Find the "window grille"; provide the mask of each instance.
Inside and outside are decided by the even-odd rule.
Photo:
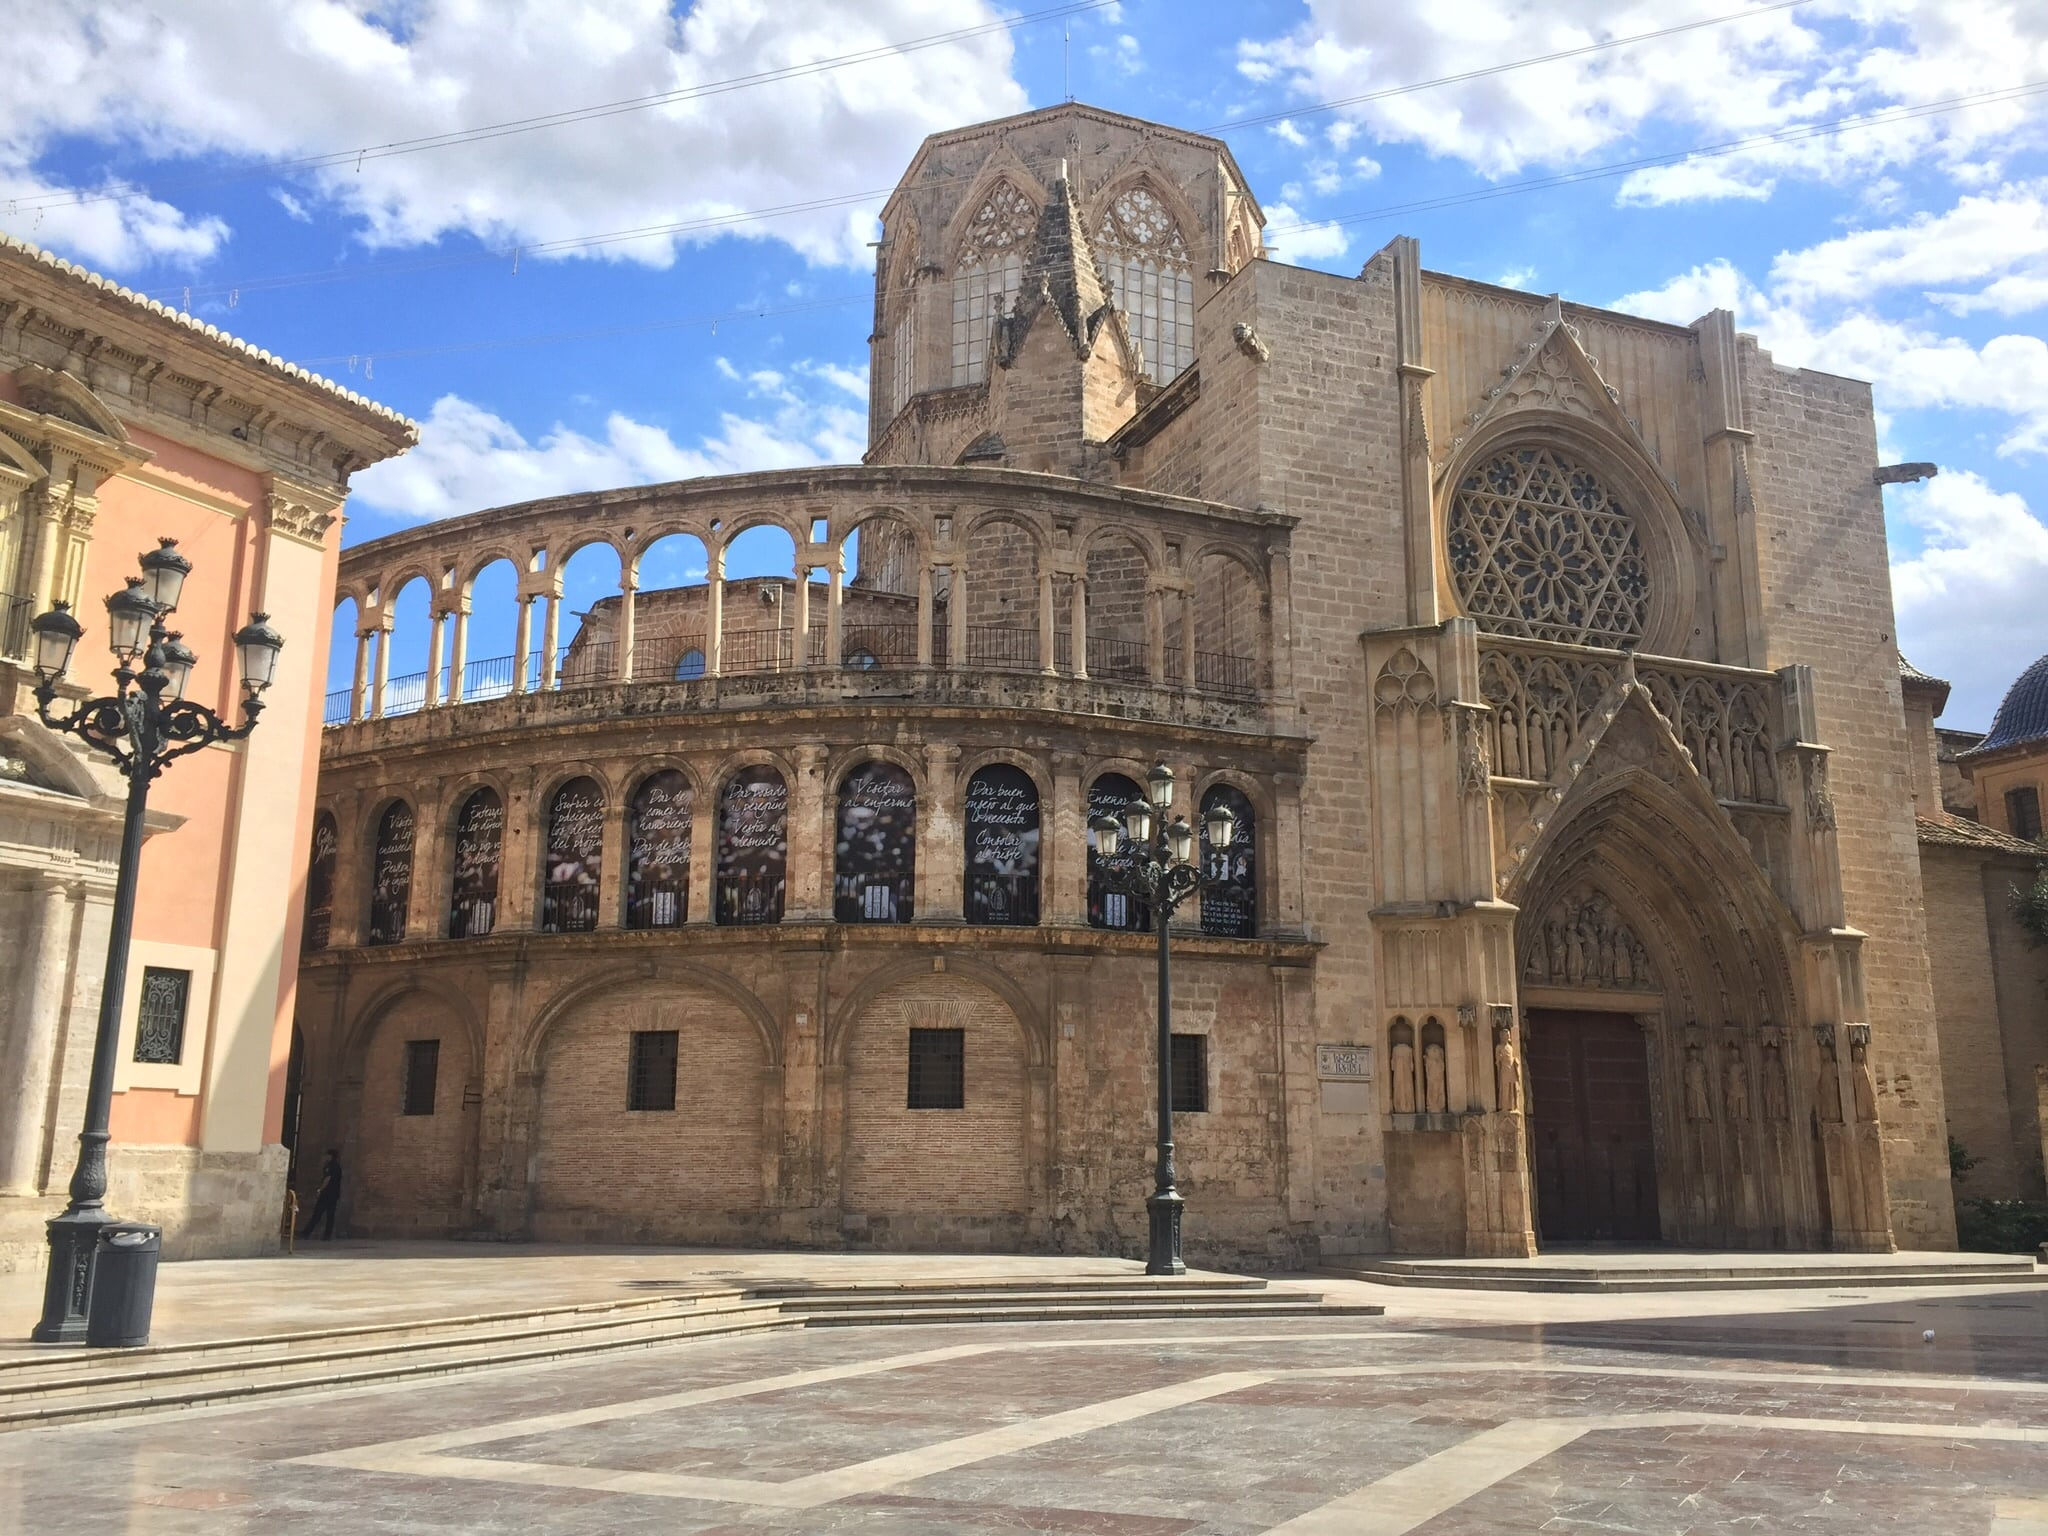
[[[1453,499],[1447,537],[1449,561],[1461,603],[1480,627],[1499,633],[1575,644],[1628,646],[1642,639],[1650,611],[1651,583],[1634,518],[1590,471],[1550,449],[1524,448],[1501,453],[1464,476]]]
[[[678,1059],[678,1031],[637,1031],[632,1034],[629,1079],[628,1111],[671,1111],[675,1109]]]
[[[2039,792],[2034,786],[2008,790],[2005,795],[2009,828],[2012,835],[2023,840],[2038,841],[2042,835],[2042,821]]]
[[[402,1090],[402,1114],[409,1116],[431,1116],[435,1111],[439,1045],[439,1039],[410,1040],[406,1044]]]
[[[191,971],[150,966],[144,968],[133,1059],[138,1063],[165,1065],[180,1064],[191,980]]]
[[[955,386],[980,382],[986,375],[989,344],[994,320],[1004,312],[1006,296],[1014,296],[1021,286],[1024,253],[1038,216],[1036,208],[1009,181],[1000,181],[971,219],[953,273],[951,331],[952,381]]]
[[[1206,1035],[1176,1033],[1171,1036],[1170,1071],[1173,1109],[1177,1112],[1207,1112],[1209,1107]]]
[[[1115,302],[1124,312],[1149,372],[1157,384],[1168,384],[1193,362],[1193,311],[1192,262],[1182,233],[1157,195],[1139,185],[1117,196],[1105,212],[1097,231],[1096,242]]]
[[[909,1031],[907,1107],[911,1109],[964,1109],[964,1028],[914,1028]]]

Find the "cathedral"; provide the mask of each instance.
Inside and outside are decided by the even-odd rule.
[[[1266,260],[1259,201],[1221,140],[1071,103],[928,138],[885,205],[874,280],[869,448],[862,463],[604,490],[477,512],[357,545],[341,557],[338,600],[355,615],[354,685],[327,701],[287,1117],[303,1148],[341,1147],[357,1233],[1133,1253],[1144,1243],[1155,1073],[1153,938],[1090,821],[1119,811],[1164,763],[1177,815],[1234,812],[1235,840],[1198,853],[1210,884],[1176,920],[1170,1054],[1190,1261],[1273,1266],[1362,1251],[1508,1257],[1579,1241],[1864,1252],[1954,1246],[1947,1112],[1914,789],[1934,795],[1932,712],[1910,725],[1896,644],[1870,387],[1778,364],[1720,310],[1674,326],[1426,270],[1416,240],[1397,237],[1349,277]],[[507,564],[517,605],[512,655],[471,654],[479,577]],[[617,557],[620,589],[580,616],[564,612],[564,565],[597,544]],[[424,673],[392,675],[399,598],[424,583],[431,631]],[[727,574],[727,551],[760,528],[789,552],[779,575]],[[675,540],[701,580],[643,588],[644,558]]]

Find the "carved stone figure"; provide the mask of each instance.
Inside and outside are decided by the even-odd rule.
[[[1747,1121],[1751,1116],[1750,1088],[1747,1064],[1743,1059],[1739,1045],[1731,1043],[1727,1049],[1727,1058],[1724,1070],[1724,1087],[1727,1118],[1732,1122]]]
[[[1825,758],[1813,752],[1804,758],[1805,801],[1807,822],[1811,829],[1833,831],[1836,827],[1836,813],[1828,782]]]
[[[1759,744],[1754,753],[1754,798],[1761,802],[1774,802],[1777,797],[1775,774],[1769,749]]]
[[[1874,1078],[1867,1059],[1867,1042],[1852,1037],[1850,1048],[1852,1089],[1854,1098],[1856,1120],[1860,1123],[1875,1123],[1878,1119],[1877,1098]]]
[[[1435,1041],[1425,1043],[1423,1054],[1424,1109],[1431,1113],[1443,1113],[1447,1111],[1447,1079],[1445,1046]]]
[[[1496,1029],[1493,1049],[1496,1084],[1496,1108],[1502,1112],[1515,1112],[1521,1109],[1519,1071],[1511,1031],[1503,1029]]]
[[[1788,1117],[1788,1088],[1781,1048],[1775,1039],[1768,1039],[1764,1042],[1761,1081],[1762,1111],[1764,1120],[1783,1123]]]
[[[1713,1118],[1708,1076],[1702,1049],[1699,1045],[1688,1045],[1685,1049],[1685,1058],[1682,1071],[1686,1116],[1691,1121],[1709,1121]]]
[[[1415,1113],[1416,1103],[1414,1050],[1412,1044],[1404,1040],[1393,1043],[1390,1053],[1390,1069],[1393,1111],[1400,1114]]]

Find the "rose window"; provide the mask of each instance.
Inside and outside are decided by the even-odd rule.
[[[1551,450],[1526,448],[1503,453],[1466,474],[1453,497],[1447,543],[1451,571],[1463,608],[1481,627],[1501,633],[1579,644],[1629,646],[1642,639],[1650,604],[1650,578],[1634,520],[1592,473]]]

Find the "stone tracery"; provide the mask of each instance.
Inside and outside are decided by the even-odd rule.
[[[1014,295],[1021,283],[1024,256],[1039,211],[1011,181],[1002,178],[991,189],[966,227],[956,259],[953,277],[951,325],[952,384],[976,383],[986,375],[991,332],[994,320],[1002,313],[1005,295]]]
[[[1643,637],[1650,611],[1651,581],[1635,520],[1590,470],[1551,448],[1525,447],[1502,452],[1464,475],[1453,498],[1448,533],[1449,562],[1462,605],[1482,627],[1502,633],[1581,644],[1633,644]]]
[[[1095,242],[1117,306],[1124,311],[1148,369],[1157,384],[1168,384],[1193,362],[1193,265],[1183,233],[1158,195],[1141,182],[1119,193],[1104,210],[1095,234]]]

